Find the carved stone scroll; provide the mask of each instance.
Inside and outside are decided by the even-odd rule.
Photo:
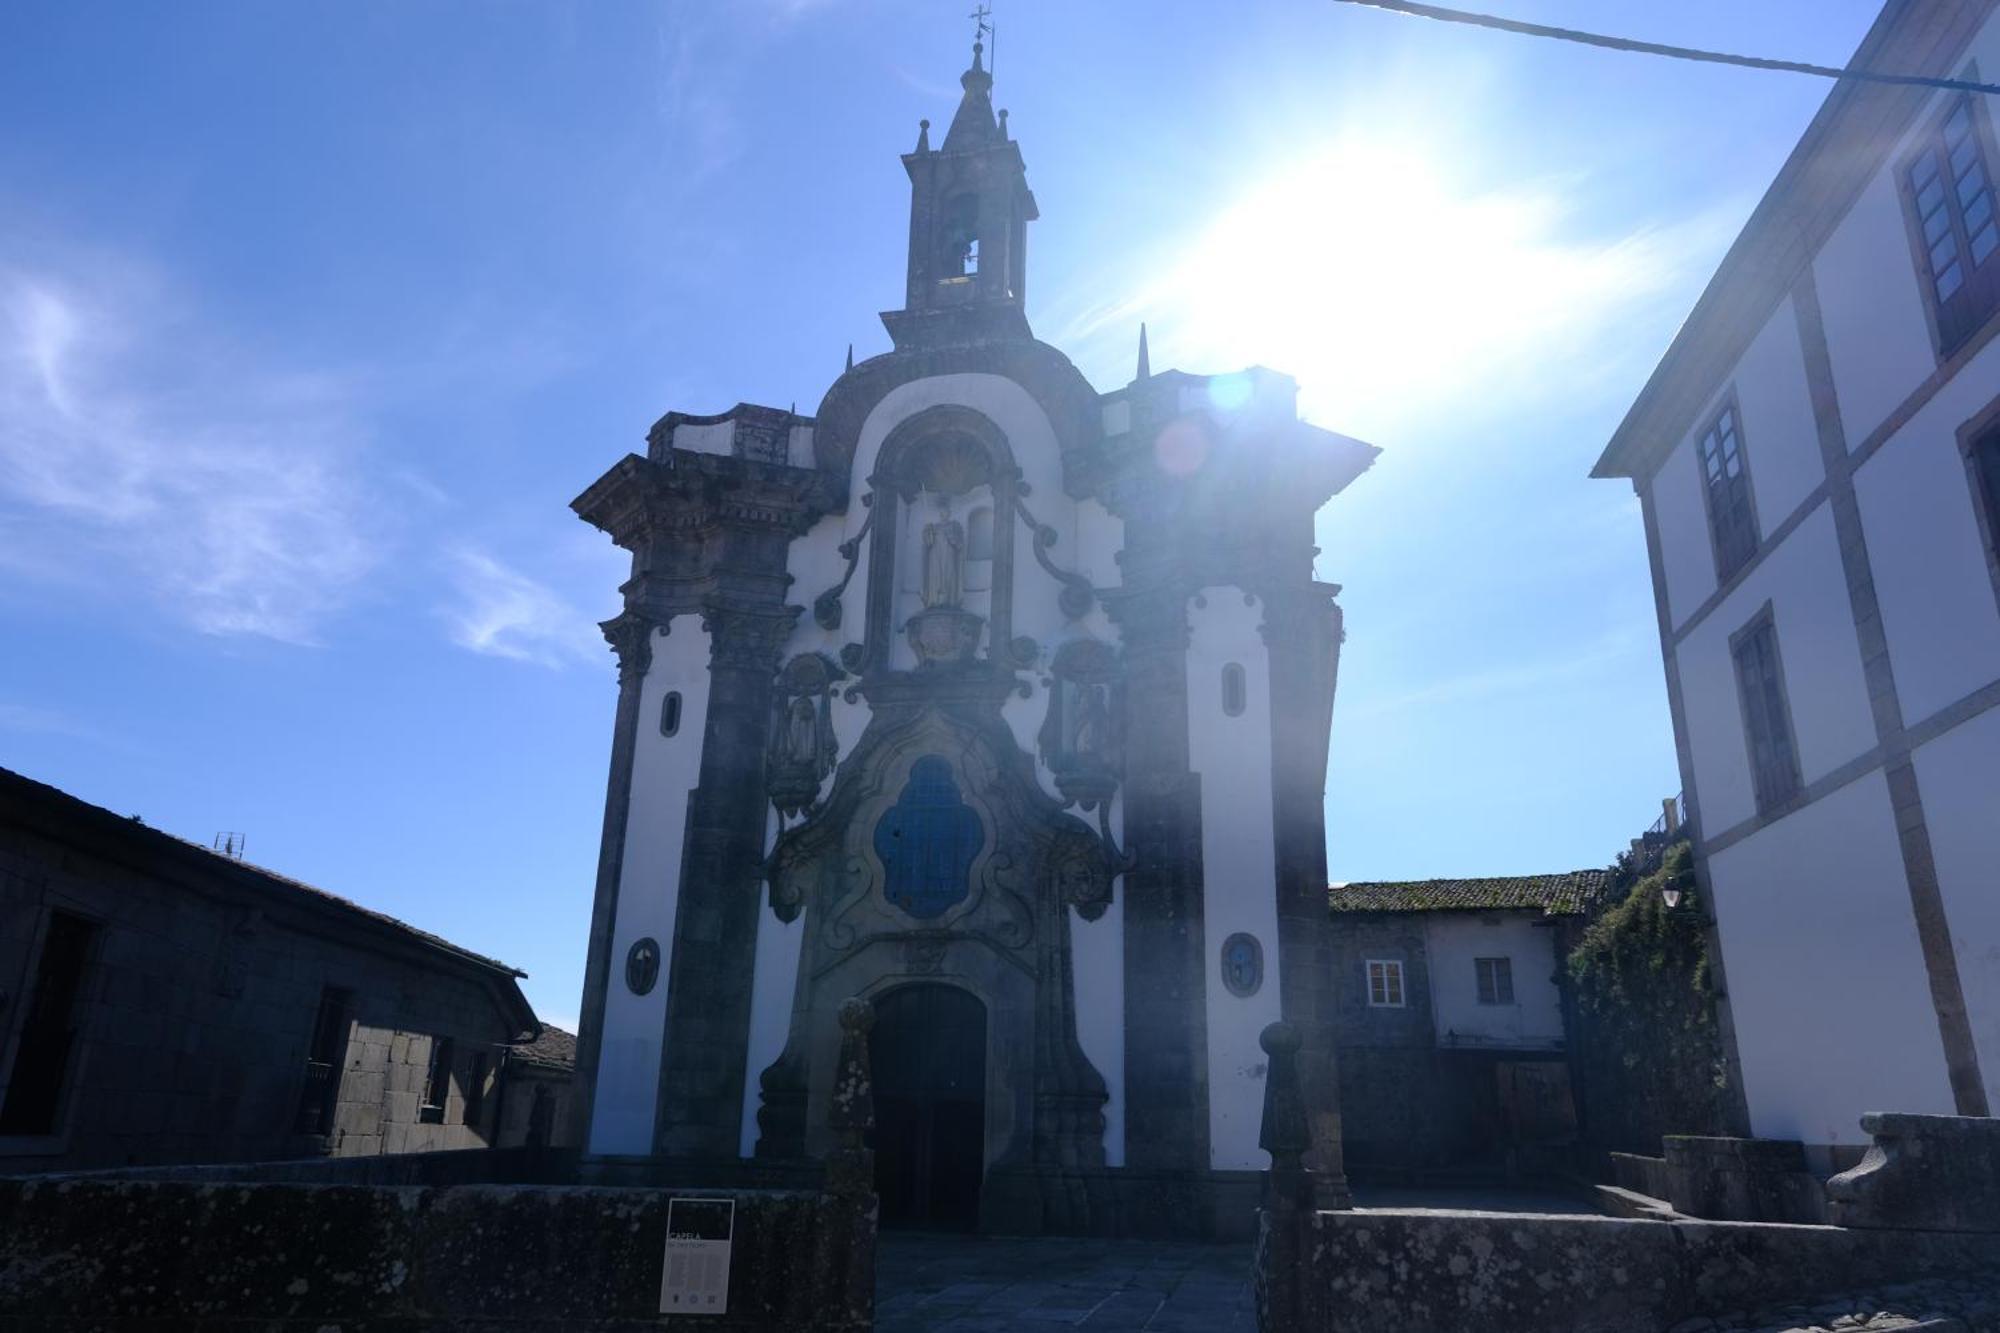
[[[1063,585],[1058,596],[1059,607],[1069,619],[1080,619],[1089,613],[1095,603],[1096,591],[1088,579],[1081,574],[1056,567],[1047,552],[1060,538],[1054,527],[1040,523],[1017,496],[1012,507],[1034,536],[1032,547],[1035,558],[1044,571]]]

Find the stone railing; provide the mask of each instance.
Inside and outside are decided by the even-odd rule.
[[[1296,1065],[1298,1038],[1288,1026],[1275,1023],[1262,1036],[1270,1061],[1261,1145],[1272,1155],[1253,1276],[1258,1315],[1264,1333],[1502,1333],[1645,1333],[1734,1311],[1936,1276],[2000,1275],[2000,1121],[1950,1117],[1870,1116],[1863,1123],[1878,1139],[1867,1160],[1829,1186],[1836,1226],[1406,1209],[1315,1210],[1302,1160],[1305,1136]],[[1728,1153],[1703,1140],[1687,1142],[1702,1163]],[[1780,1154],[1771,1173],[1790,1163]]]

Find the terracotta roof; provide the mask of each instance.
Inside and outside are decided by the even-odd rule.
[[[1602,895],[1610,879],[1609,870],[1595,869],[1547,875],[1336,884],[1329,887],[1329,905],[1333,912],[1407,912],[1430,911],[1538,910],[1549,916],[1580,914]]]
[[[574,1069],[577,1038],[574,1034],[544,1022],[539,1036],[531,1042],[519,1043],[513,1046],[511,1058],[523,1063],[551,1069],[567,1071]]]

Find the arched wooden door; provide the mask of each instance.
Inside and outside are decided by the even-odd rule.
[[[986,1010],[980,999],[954,985],[925,983],[904,986],[877,997],[871,1048],[876,1119],[876,1181],[883,1224],[969,1230],[976,1226],[985,1152]]]

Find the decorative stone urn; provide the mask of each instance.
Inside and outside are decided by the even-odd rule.
[[[912,615],[905,625],[905,634],[922,668],[958,666],[969,662],[978,646],[984,627],[983,617],[952,606],[932,606]]]

